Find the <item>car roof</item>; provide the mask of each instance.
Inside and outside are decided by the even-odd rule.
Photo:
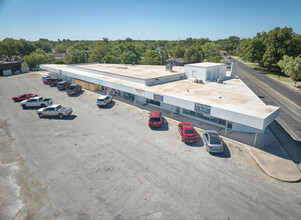
[[[61,104],[54,104],[46,107],[49,108],[51,107],[54,108],[59,106]]]
[[[42,97],[40,96],[36,97],[29,98],[32,99],[40,99]]]
[[[218,135],[218,132],[213,130],[206,130],[202,133],[207,134],[205,133],[210,134],[214,134]]]
[[[63,81],[59,82],[59,84],[62,84],[66,82],[67,81]]]
[[[150,117],[160,117],[160,111],[151,111],[150,113]]]
[[[191,130],[189,129],[194,129],[192,124],[187,122],[183,122],[178,125],[181,125],[184,127],[182,128],[186,130],[187,129]]]
[[[97,98],[99,99],[103,99],[109,96],[107,95],[102,95]]]

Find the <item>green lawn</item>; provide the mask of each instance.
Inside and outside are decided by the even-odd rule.
[[[268,72],[267,73],[267,68],[261,67],[256,63],[248,63],[245,61],[243,61],[241,57],[233,56],[234,57],[237,59],[241,60],[241,61],[245,62],[252,67],[257,70],[266,71],[268,76],[273,77],[275,79],[285,82],[294,82],[290,77],[280,74],[282,75],[280,75],[276,73],[270,72]]]
[[[282,75],[277,75],[279,74],[269,72],[267,75],[281,81],[286,82],[294,82],[290,77]]]

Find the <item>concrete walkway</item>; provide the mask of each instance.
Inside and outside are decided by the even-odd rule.
[[[254,138],[255,134],[253,134],[242,132],[234,132],[229,130],[227,135],[225,138],[225,129],[196,120],[192,118],[181,115],[175,113],[171,117],[171,112],[166,110],[160,109],[160,110],[167,121],[173,121],[177,123],[184,122],[190,122],[196,128],[200,135],[205,130],[216,130],[220,135],[226,144],[231,143],[246,147],[251,156],[256,162],[261,169],[269,176],[282,181],[289,182],[296,182],[301,180],[301,174],[299,170],[273,134],[273,133],[268,130],[266,134],[258,134],[257,141],[255,147],[253,146],[254,142]],[[139,103],[137,102],[135,106],[136,107],[142,110],[151,111],[156,111],[159,109],[150,105]],[[122,98],[123,97],[115,97],[115,99],[124,103],[134,106],[134,101]],[[104,94],[101,91],[96,93]]]

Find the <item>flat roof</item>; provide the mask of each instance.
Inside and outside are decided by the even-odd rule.
[[[203,63],[199,63],[187,64],[183,66],[187,66],[202,67],[210,67],[219,66],[223,66],[226,64],[218,63],[204,62]]]
[[[273,106],[269,106],[262,102],[260,98],[247,86],[239,79],[233,79],[225,80],[223,84],[220,84],[216,82],[208,82],[205,84],[195,83],[189,79],[181,80],[150,86],[138,85],[134,83],[114,78],[99,75],[87,72],[83,69],[77,69],[69,68],[65,65],[53,64],[45,64],[44,66],[90,77],[97,79],[115,83],[152,92],[157,94],[164,95],[181,99],[197,103],[199,103],[234,112],[240,113],[263,119],[265,118],[278,109],[278,107]],[[152,66],[148,66],[148,70],[152,69]],[[154,66],[154,70],[156,70],[158,66]]]
[[[165,70],[165,66],[151,65],[136,65],[114,64],[102,64],[96,63],[98,64],[79,65],[75,65],[73,66],[79,69],[83,69],[97,71],[101,74],[101,72],[104,72],[116,75],[119,75],[134,78],[146,80],[149,79],[159,78],[167,76],[171,76],[180,74],[184,74],[184,67],[173,67],[173,72]]]

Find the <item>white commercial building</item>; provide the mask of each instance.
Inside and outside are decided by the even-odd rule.
[[[182,114],[204,122],[235,131],[255,133],[264,133],[266,127],[277,118],[280,108],[264,104],[240,79],[234,79],[226,76],[226,66],[222,64],[209,63],[189,64],[182,67],[174,67],[171,69],[164,66],[132,65],[112,64],[98,64],[92,64],[62,65],[50,64],[40,65],[41,68],[68,80],[76,79],[95,84],[104,87],[110,91],[117,91],[119,95],[129,94],[133,97],[135,101],[155,106],[173,112],[171,113]]]

